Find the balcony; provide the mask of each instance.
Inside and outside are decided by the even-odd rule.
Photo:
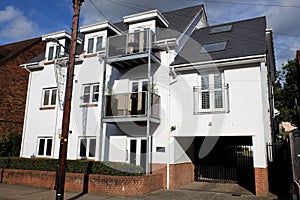
[[[204,88],[196,86],[194,88],[194,114],[197,115],[211,114],[222,113],[228,113],[229,111],[229,88],[228,84],[223,84],[225,85],[215,85]]]
[[[140,31],[132,33],[114,36],[108,38],[107,63],[119,69],[123,69],[130,68],[140,65],[147,64],[148,60],[149,52],[151,57],[151,63],[160,63],[160,59],[155,51],[155,35],[150,29],[148,30]]]
[[[127,93],[108,95],[105,96],[105,105],[104,122],[118,122],[141,121],[147,121],[148,117],[147,103],[148,101],[148,91],[138,92]],[[151,105],[150,122],[160,123],[160,96],[151,92]]]

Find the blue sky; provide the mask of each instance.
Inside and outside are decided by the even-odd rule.
[[[103,20],[109,20],[113,22],[121,21],[123,15],[132,14],[141,11],[152,9],[158,9],[162,12],[200,4],[204,4],[210,25],[242,20],[256,17],[267,16],[267,26],[273,29],[274,35],[274,44],[277,68],[280,69],[280,66],[288,60],[294,58],[296,50],[300,49],[300,26],[298,21],[300,18],[300,0],[86,0],[83,4],[81,12],[80,25],[84,25],[93,23]],[[0,3],[0,45],[40,36],[45,34],[63,30],[71,31],[72,11],[73,13],[72,0],[52,0],[48,1],[34,0],[7,0]]]

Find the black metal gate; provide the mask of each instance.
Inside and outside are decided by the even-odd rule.
[[[289,140],[284,140],[277,143],[269,144],[267,144],[268,166],[268,170],[269,186],[270,192],[271,192],[277,195],[286,194],[290,193],[290,189],[292,182],[292,171],[291,158],[290,145],[288,141]]]
[[[236,139],[236,137],[234,141],[231,137],[225,138],[221,138],[209,154],[204,158],[194,158],[195,170],[195,181],[200,181],[225,182],[235,182],[245,187],[250,191],[254,191],[254,170],[253,163],[252,144],[248,144],[251,142],[242,142]],[[199,151],[199,142],[195,142],[195,155],[197,155],[197,151]]]

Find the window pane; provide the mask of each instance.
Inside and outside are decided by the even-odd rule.
[[[220,88],[222,88],[222,78],[221,74],[215,74],[214,77],[214,87],[215,89]]]
[[[225,26],[215,27],[210,30],[210,33],[219,33],[228,31],[232,30],[232,25],[227,25]]]
[[[98,102],[99,98],[99,85],[94,85],[93,88],[93,93],[92,102]]]
[[[200,51],[200,53],[209,52],[219,51],[224,50],[226,49],[227,41],[221,41],[223,42],[219,42],[208,44],[203,45]]]
[[[45,140],[46,139],[39,139],[39,144],[38,155],[44,155]]]
[[[219,90],[214,92],[215,96],[215,108],[223,108],[223,101],[222,90]]]
[[[94,38],[90,38],[89,40],[88,38],[88,48],[87,53],[93,53],[94,43]]]
[[[202,102],[201,100],[202,104],[201,106],[202,108],[203,109],[209,109],[210,107],[210,98],[209,93],[207,90],[206,92],[202,92]]]
[[[44,94],[43,105],[49,105],[49,100],[50,90],[44,90]]]
[[[49,47],[48,58],[48,60],[53,60],[54,47],[52,46],[53,47]]]
[[[206,76],[201,76],[201,86],[202,90],[208,90],[209,88],[209,76],[205,75]]]
[[[139,83],[137,82],[132,82],[132,92],[138,92],[138,87]]]
[[[46,152],[46,156],[51,156],[52,144],[52,139],[47,139],[47,145]]]
[[[90,95],[90,86],[84,86],[83,102],[84,103],[89,103]]]
[[[86,157],[86,151],[87,139],[81,139],[80,142],[80,155],[78,156],[82,157]]]
[[[53,89],[52,92],[51,101],[51,105],[55,105],[56,103],[57,90],[55,89]]]
[[[143,81],[142,84],[142,91],[148,91],[148,81]],[[150,89],[153,90],[155,89],[153,88]],[[155,85],[151,86],[154,87],[154,86]],[[152,91],[152,92],[153,92],[154,91]]]
[[[89,153],[89,157],[95,157],[96,143],[96,139],[90,139]]]
[[[99,37],[97,37],[96,51],[101,51],[102,49],[103,37],[101,36]]]
[[[60,56],[61,50],[61,46],[57,45],[56,47],[56,51],[55,58],[59,58]]]

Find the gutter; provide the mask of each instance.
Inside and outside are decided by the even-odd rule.
[[[265,62],[266,60],[266,55],[264,54],[262,55],[250,56],[235,58],[223,59],[219,60],[207,61],[192,63],[182,64],[178,65],[174,65],[175,71],[183,71],[199,69],[208,69],[214,67],[223,67],[237,65],[245,64],[258,63]]]

